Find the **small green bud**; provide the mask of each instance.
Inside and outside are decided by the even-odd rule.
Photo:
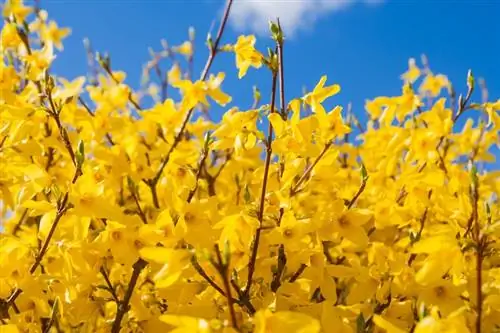
[[[364,163],[361,163],[360,174],[361,172],[361,179],[363,182],[367,180],[368,178],[368,174],[365,166]]]
[[[420,305],[418,310],[419,318],[422,319],[428,316],[429,313],[424,302],[423,301]]]
[[[470,173],[471,183],[474,189],[478,189],[477,188],[479,184],[478,173],[476,165],[471,161],[469,161],[469,165]]]
[[[129,176],[127,176],[127,185],[130,192],[134,194],[136,193],[136,185],[133,179]]]
[[[365,328],[366,322],[365,324],[365,319],[362,312],[360,312],[356,319],[356,332],[359,333],[363,333],[365,332]]]
[[[469,68],[467,75],[467,85],[469,90],[473,90],[474,89],[475,81],[474,77],[471,70]]]
[[[228,240],[227,239],[224,243],[223,258],[223,266],[224,264],[227,268],[229,266],[231,255],[230,248],[230,244]]]
[[[214,46],[213,44],[213,40],[211,34],[212,33],[208,33],[207,35],[206,44],[209,49],[209,50],[213,50]]]
[[[102,54],[98,52],[96,54],[96,59],[100,66],[105,69],[110,69],[110,58],[108,54],[106,52],[104,55],[100,55]]]
[[[205,152],[208,152],[209,148],[209,147],[212,142],[211,132],[209,131],[205,133],[204,144],[204,148]]]
[[[85,160],[85,152],[84,143],[81,139],[78,144],[77,150],[75,155],[77,167],[80,168],[81,168]]]
[[[245,186],[244,197],[245,203],[247,203],[247,204],[251,202],[251,196],[248,186]]]
[[[268,47],[267,50],[269,59],[271,59],[273,57],[275,52],[274,51],[272,48]]]
[[[62,193],[58,185],[57,184],[53,184],[50,189],[50,192],[53,194],[57,201],[60,201],[62,197]]]
[[[413,231],[410,231],[409,234],[410,241],[412,244],[416,242],[417,240],[418,242],[418,234]]]
[[[253,86],[253,93],[254,105],[258,105],[261,99],[261,95],[260,91],[257,86]]]
[[[278,41],[282,40],[281,39],[281,30],[278,24],[272,21],[269,21],[269,28],[271,32],[271,36],[273,40]]]
[[[55,82],[54,80],[46,70],[45,72],[45,85],[46,93],[47,95],[51,94],[51,93],[55,87]]]

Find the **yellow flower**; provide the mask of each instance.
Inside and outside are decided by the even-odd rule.
[[[351,128],[345,124],[342,118],[341,114],[342,108],[337,106],[327,114],[318,114],[318,122],[320,126],[321,130],[321,135],[324,141],[328,142],[336,137],[342,136],[351,132]]]
[[[440,74],[436,75],[429,73],[424,79],[420,86],[420,90],[424,93],[428,94],[432,97],[438,96],[441,92],[441,90],[447,88],[449,84],[448,78],[445,76]]]
[[[353,208],[348,210],[345,208],[343,200],[335,200],[330,207],[331,217],[324,222],[321,230],[321,234],[324,239],[332,239],[333,233],[338,232],[339,234],[355,244],[363,248],[368,245],[368,237],[363,226],[366,223],[373,217],[369,210]]]
[[[15,48],[20,45],[22,41],[18,33],[16,24],[14,23],[8,23],[3,26],[0,37],[1,43],[1,45],[3,49],[8,48]]]
[[[186,41],[180,45],[176,47],[174,47],[174,50],[178,53],[179,53],[183,55],[187,58],[189,58],[192,56],[193,52],[193,47],[191,42],[190,41]]]
[[[410,58],[408,62],[408,71],[401,75],[401,78],[405,80],[406,82],[413,83],[420,77],[421,73],[420,69],[416,66],[416,63],[414,58]]]
[[[208,80],[208,82],[200,81],[192,82],[188,80],[180,80],[172,83],[173,86],[180,89],[183,95],[182,108],[184,110],[188,110],[194,108],[199,102],[207,106],[209,105],[207,98],[208,95],[214,100],[221,105],[225,105],[231,101],[231,98],[220,90],[220,86],[225,77],[224,73],[220,73],[216,76],[211,75]]]
[[[238,76],[240,79],[245,76],[250,66],[256,68],[260,68],[262,64],[263,58],[262,54],[255,49],[254,47],[256,40],[254,35],[250,35],[248,36],[239,36],[237,41],[234,46],[234,50],[236,57],[236,66],[239,71]]]
[[[420,301],[427,305],[437,306],[442,314],[446,316],[451,313],[463,306],[464,302],[460,297],[464,289],[459,286],[454,285],[451,281],[447,280],[442,280],[430,286],[425,288],[420,295]]]
[[[340,92],[340,86],[335,84],[331,86],[324,86],[328,76],[324,75],[317,84],[313,90],[313,91],[305,95],[304,98],[305,103],[311,106],[312,111],[321,116],[324,116],[326,113],[321,103],[322,103],[328,98]]]
[[[46,25],[42,25],[41,32],[41,36],[45,43],[51,43],[59,50],[63,50],[62,40],[66,37],[71,33],[71,29],[67,28],[59,28],[55,21],[51,21]]]
[[[30,54],[23,56],[23,60],[29,64],[29,71],[28,76],[30,80],[37,81],[41,79],[44,73],[44,71],[48,69],[55,57],[53,53],[53,44],[49,42],[45,44],[44,49],[34,51]]]
[[[25,1],[21,0],[7,0],[3,5],[3,16],[6,17],[13,15],[18,22],[21,22],[25,21],[26,17],[33,11],[33,8],[29,6],[24,6],[23,2]]]

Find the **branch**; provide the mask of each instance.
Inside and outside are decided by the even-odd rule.
[[[81,97],[78,97],[78,100],[80,103],[91,117],[95,117],[95,114],[89,107]],[[106,133],[105,135],[107,140],[110,145],[115,145],[115,144],[109,133]]]
[[[369,177],[368,176],[364,176],[362,180],[362,182],[358,190],[352,199],[350,200],[348,206],[347,204],[347,209],[351,209],[360,196],[364,191],[366,187],[367,181]]]
[[[148,184],[150,185],[152,192],[156,192],[156,186],[164,170],[170,159],[172,153],[180,142],[184,134],[185,130],[194,110],[194,106],[193,108],[189,110],[185,117],[177,134],[174,139],[174,141],[168,151],[166,156],[161,164],[159,169],[155,176],[152,179],[148,180]],[[215,57],[219,51],[218,47],[220,43],[224,30],[226,24],[228,19],[233,0],[227,0],[226,6],[221,24],[218,31],[216,39],[214,43],[210,48],[210,53],[200,78],[201,81],[204,81],[208,75],[208,73]]]
[[[218,286],[213,279],[208,276],[208,275],[199,263],[195,255],[194,254],[191,258],[191,262],[193,266],[200,276],[204,278],[215,290],[219,292],[222,296],[227,297],[226,294],[223,289]]]
[[[250,292],[254,271],[255,273],[255,268],[262,227],[264,214],[265,198],[266,193],[269,170],[271,162],[273,130],[272,124],[269,120],[268,129],[268,134],[266,144],[266,155],[262,187],[261,191],[259,211],[258,214],[258,218],[260,226],[256,231],[253,244],[252,251],[248,267],[248,273],[247,282],[243,294],[248,297]],[[271,107],[270,113],[273,114],[275,111],[276,85],[277,81],[277,72],[273,69],[272,78]]]
[[[129,303],[133,293],[133,291],[137,283],[138,278],[142,270],[147,266],[147,262],[140,257],[133,265],[133,270],[132,275],[130,280],[124,297],[122,301],[118,303],[118,307],[117,312],[112,326],[111,333],[119,333],[121,326],[121,322],[123,318],[129,309]]]
[[[44,242],[41,248],[39,253],[36,258],[35,261],[30,268],[29,273],[32,274],[35,272],[40,265],[48,249],[49,244],[54,234],[58,224],[60,220],[67,210],[67,206],[69,195],[70,194],[66,193],[60,204],[56,215],[54,221]],[[6,306],[7,310],[10,306],[13,306],[17,298],[21,295],[22,291],[20,288],[16,288],[14,292],[10,295],[6,302]]]
[[[296,281],[304,271],[307,267],[307,265],[303,264],[301,264],[301,265],[297,271],[290,277],[289,282],[292,283]]]
[[[100,268],[100,273],[102,274],[107,286],[107,289],[111,294],[117,305],[121,302],[120,301],[112,284],[108,274],[103,265]]]
[[[218,262],[216,267],[220,274],[222,278],[224,285],[225,292],[228,304],[230,315],[231,325],[234,329],[238,330],[235,308],[234,307],[234,301],[231,295],[231,286],[229,280],[229,262],[224,260],[218,245],[215,245],[215,250],[217,257]]]
[[[304,173],[291,190],[291,194],[292,196],[298,193],[299,192],[299,188],[302,184],[307,179],[314,168],[325,154],[332,145],[332,142],[328,142],[325,146],[322,151],[314,161],[306,170]]]
[[[203,166],[208,156],[208,143],[207,143],[204,148],[198,165],[196,174],[195,179],[195,186],[190,191],[187,198],[187,202],[190,203],[192,200],[199,186],[199,182],[203,170]]]

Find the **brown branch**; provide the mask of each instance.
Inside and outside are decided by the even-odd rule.
[[[101,266],[100,268],[100,272],[104,279],[106,283],[107,287],[107,289],[111,294],[116,303],[119,304],[120,302],[120,301],[116,293],[115,289],[112,284],[110,279],[108,273],[104,267],[105,266]]]
[[[197,168],[195,179],[195,185],[193,189],[191,189],[189,193],[187,198],[187,202],[190,203],[192,200],[199,186],[199,182],[203,170],[203,166],[208,156],[208,147],[205,147],[202,153],[202,155],[198,165]]]
[[[184,135],[185,130],[194,110],[194,106],[188,112],[185,117],[177,134],[160,167],[155,176],[151,179],[147,181],[150,186],[152,192],[155,192],[156,192],[156,186],[162,174],[170,159],[171,155],[177,146],[180,142]],[[210,47],[209,56],[206,63],[202,73],[199,80],[203,81],[206,80],[213,61],[219,50],[218,47],[220,43],[224,30],[226,24],[228,19],[233,0],[227,0],[225,9],[222,21],[217,34],[214,44]],[[153,197],[155,194],[153,193]]]
[[[303,264],[302,264],[301,265],[297,271],[290,277],[289,282],[292,283],[296,281],[301,275],[305,270],[307,267],[307,265]]]
[[[67,205],[69,197],[69,193],[66,193],[60,204],[55,217],[54,221],[44,242],[34,262],[30,268],[29,273],[32,274],[35,272],[40,265],[48,249],[51,240],[54,234],[58,224],[67,209]],[[20,288],[16,288],[14,292],[10,295],[5,304],[7,309],[11,306],[13,306],[17,298],[21,295],[22,291]]]
[[[364,191],[365,190],[368,178],[368,176],[366,177],[364,177],[360,186],[358,190],[355,194],[353,198],[350,200],[348,206],[347,204],[347,209],[351,209],[355,203]]]
[[[147,262],[140,257],[133,265],[133,270],[132,275],[127,288],[126,292],[122,301],[118,303],[118,307],[116,315],[112,325],[111,332],[114,333],[119,333],[121,326],[121,322],[126,313],[128,312],[130,300],[131,298],[139,276],[142,270],[147,266]]]
[[[80,103],[91,117],[95,117],[95,114],[80,96],[79,95],[78,100]],[[115,145],[115,144],[112,138],[109,133],[106,133],[105,135],[107,140],[110,145]]]
[[[322,247],[323,253],[326,259],[329,264],[334,264],[334,260],[330,253],[330,250],[331,242],[327,241],[323,241],[322,243]]]
[[[168,96],[168,91],[167,93],[168,87],[168,77],[162,73],[159,63],[159,61],[155,61],[154,63],[154,67],[156,75],[157,75],[161,85],[161,100],[162,102],[166,100]]]
[[[193,266],[200,276],[204,278],[209,284],[211,286],[223,296],[227,298],[226,294],[223,289],[218,286],[213,279],[209,276],[208,275],[199,263],[195,255],[194,254],[191,258],[191,262]]]
[[[479,220],[478,204],[479,200],[479,180],[477,177],[477,171],[473,167],[472,174],[472,182],[470,190],[471,201],[472,207],[471,224],[473,224],[473,230],[472,239],[476,245],[476,274],[477,276],[476,281],[477,307],[476,312],[477,312],[475,324],[476,332],[481,333],[481,324],[483,308],[483,298],[482,287],[483,281],[482,270],[484,253],[487,243],[485,240],[485,236],[481,233],[481,226]],[[468,226],[468,230],[470,230],[471,226]]]
[[[234,307],[234,300],[231,295],[231,287],[229,279],[229,262],[225,262],[223,258],[220,250],[217,244],[215,246],[215,250],[217,257],[218,262],[216,267],[220,274],[223,281],[226,296],[230,315],[231,326],[235,329],[238,330],[235,308]]]
[[[306,169],[304,173],[291,190],[291,194],[292,196],[298,193],[299,192],[299,188],[302,184],[305,180],[306,181],[310,174],[314,168],[323,157],[330,147],[332,146],[332,142],[328,142],[324,147],[320,154],[318,156],[308,168]]]
[[[137,194],[135,191],[131,191],[131,193],[137,208],[137,213],[138,215],[141,219],[144,224],[147,224],[147,218],[145,213],[140,204],[139,199],[137,196]]]
[[[12,233],[12,235],[16,236],[17,232],[21,229],[21,227],[24,222],[26,218],[28,213],[28,209],[25,209],[22,214],[19,220],[14,227]]]
[[[266,156],[264,168],[264,172],[260,200],[260,204],[258,214],[258,218],[260,226],[256,231],[253,243],[251,255],[248,267],[248,274],[247,281],[243,294],[248,297],[249,295],[252,283],[253,275],[255,271],[256,262],[261,233],[261,228],[263,223],[265,200],[269,171],[271,162],[273,130],[272,124],[269,120],[268,129],[268,133],[266,143]],[[272,75],[271,107],[270,113],[273,114],[275,110],[276,87],[277,81],[277,72],[273,69]]]
[[[108,63],[99,61],[99,63],[105,71],[115,83],[116,84],[120,84],[120,82],[116,77],[113,72],[109,64],[109,61]],[[143,110],[139,103],[133,99],[133,97],[132,92],[129,92],[128,97],[128,101],[133,105],[136,110],[141,111]]]
[[[482,272],[484,252],[485,246],[485,242],[483,242],[483,238],[481,237],[477,245],[476,258],[476,273],[477,277],[476,282],[477,306],[477,313],[475,325],[477,333],[481,333],[481,324],[483,309],[483,296],[482,287],[483,281]],[[480,222],[476,221],[477,225]],[[478,234],[476,237],[480,237]]]
[[[206,272],[201,266],[197,260],[196,256],[193,255],[191,258],[191,263],[200,276],[212,287],[220,294],[224,297],[227,297],[226,294],[222,288],[218,286],[215,282]],[[239,299],[233,298],[233,302],[238,304],[242,307],[246,307],[250,314],[254,314],[256,311],[252,304],[246,299],[242,297],[241,292],[238,287],[232,279],[231,283],[240,298]]]
[[[429,210],[429,207],[427,206],[424,211],[420,219],[420,225],[419,230],[416,235],[414,240],[411,242],[412,244],[416,242],[421,239],[422,234],[425,226],[425,222],[426,222]],[[416,253],[412,253],[408,261],[408,266],[411,266],[412,262],[416,259],[417,255]],[[429,189],[428,196],[429,201],[430,199],[433,191]]]
[[[276,271],[273,275],[273,279],[271,283],[271,289],[273,292],[277,292],[277,291],[281,285],[281,278],[285,269],[287,261],[284,245],[280,244],[278,252],[277,266]]]

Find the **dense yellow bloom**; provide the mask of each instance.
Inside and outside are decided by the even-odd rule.
[[[447,90],[451,84],[444,75],[434,75],[427,66],[410,59],[400,95],[372,97],[366,101],[367,123],[328,98],[340,93],[339,85],[326,85],[326,74],[304,95],[281,101],[279,83],[269,91],[276,105],[260,100],[261,94],[254,88],[254,105],[229,104],[233,98],[225,93],[225,73],[210,74],[211,65],[220,52],[234,51],[240,79],[252,67],[271,72],[275,83],[280,81],[280,58],[272,50],[282,48],[283,34],[279,25],[271,24],[273,40],[268,57],[255,50],[255,36],[240,36],[231,46],[209,38],[210,58],[199,81],[179,55],[193,59],[194,34],[190,32],[189,40],[171,48],[165,41],[145,70],[156,71],[156,83],[148,74],[138,92],[125,83],[126,73],[112,68],[108,56],[98,55],[100,70],[96,77],[82,75],[70,80],[53,75],[52,66],[70,29],[58,27],[43,9],[35,13],[20,0],[9,0],[3,7],[4,24],[1,31],[0,103],[0,332],[100,332],[313,333],[492,332],[500,327],[500,204],[500,172],[481,166],[496,159],[491,147],[500,145],[500,100],[474,102],[474,96],[457,104]],[[470,92],[475,80],[469,72],[467,84]],[[217,120],[217,107],[225,112]]]

